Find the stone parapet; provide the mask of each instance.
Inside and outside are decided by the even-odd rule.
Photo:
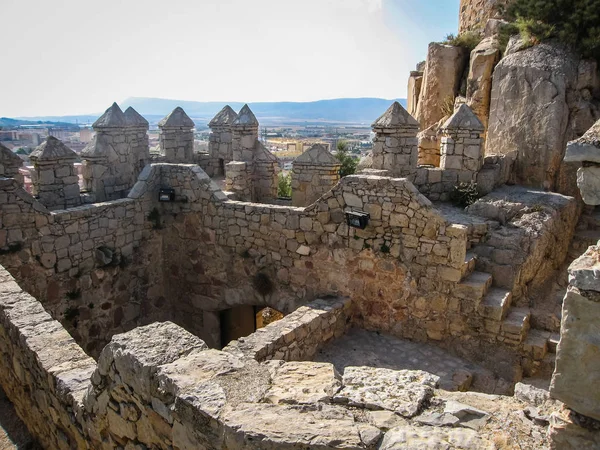
[[[194,130],[195,124],[187,115],[181,107],[177,107],[168,115],[160,121],[158,125],[160,130],[159,137],[160,149],[161,153],[165,158],[165,162],[190,164],[193,160],[194,148]]]
[[[84,189],[99,202],[124,198],[136,181],[137,177],[143,168],[150,161],[148,138],[148,122],[130,106],[124,114],[115,102],[93,125],[96,134],[92,140],[82,151]]]
[[[482,141],[480,134],[484,131],[484,127],[472,111],[466,104],[462,104],[457,110],[442,127],[443,136],[441,140],[441,154],[440,167],[443,169],[450,169],[460,171],[471,174],[471,179],[465,181],[475,181],[477,173],[482,168],[484,160],[484,155]]]
[[[11,178],[15,178],[20,185],[24,184],[23,183],[23,175],[20,174],[19,170],[23,164],[23,160],[17,155],[9,149],[0,143],[0,177]]]
[[[74,164],[78,156],[63,143],[51,136],[31,153],[30,158],[34,165],[34,171],[32,175],[33,193],[47,209],[63,209],[77,206],[81,203],[80,198],[79,179]]]
[[[307,206],[315,201],[326,192],[333,188],[340,178],[339,172],[341,165],[339,161],[333,156],[325,146],[316,144],[297,158],[293,163],[293,169],[291,174],[292,202],[293,206]]]
[[[351,299],[338,299],[328,300],[318,299],[305,306],[301,306],[291,314],[260,329],[248,337],[233,341],[222,350],[243,358],[249,358],[261,362],[267,360],[302,361],[312,360],[318,350],[328,342],[345,334],[351,323]]]
[[[413,176],[417,168],[418,156],[418,145],[417,134],[419,130],[419,124],[398,102],[394,102],[387,111],[371,125],[376,135],[374,139],[372,169],[388,170],[390,175],[396,177]]]
[[[253,165],[245,162],[237,161],[232,161],[225,166],[226,184],[226,190],[235,193],[241,201],[252,201],[254,194],[252,175]]]

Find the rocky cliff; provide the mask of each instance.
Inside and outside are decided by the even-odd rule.
[[[482,29],[485,27],[487,20],[493,18],[501,18],[503,9],[511,0],[461,0],[460,4],[459,27],[459,33],[471,30]]]

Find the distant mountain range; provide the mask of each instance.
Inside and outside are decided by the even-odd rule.
[[[12,128],[19,126],[41,126],[64,127],[70,127],[74,125],[68,121],[64,121],[60,122],[56,121],[40,120],[29,120],[15,119],[3,117],[0,117],[0,127]]]
[[[264,102],[248,103],[262,125],[318,123],[345,124],[370,124],[386,110],[395,99],[406,107],[406,99],[356,98],[345,98],[308,102]],[[244,103],[240,102],[203,102],[134,97],[126,100],[119,105],[124,110],[131,105],[153,125],[176,107],[180,105],[199,127],[205,126],[224,105],[229,104],[234,110],[239,111]],[[102,114],[92,115],[27,117],[21,118],[30,121],[57,121],[75,123],[91,123]]]

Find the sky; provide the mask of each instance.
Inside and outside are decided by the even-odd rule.
[[[2,51],[0,74],[0,116],[13,117],[49,115],[88,114],[104,111],[114,101],[121,102],[129,97],[150,97],[202,101],[305,101],[350,97],[405,98],[409,73],[418,62],[425,59],[428,42],[441,40],[458,29],[459,0],[173,0],[167,2],[155,0],[0,0],[0,39]]]

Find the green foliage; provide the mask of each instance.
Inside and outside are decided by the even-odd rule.
[[[503,56],[508,45],[509,39],[514,35],[520,34],[520,30],[516,24],[510,23],[500,26],[498,34],[499,48]]]
[[[152,222],[152,228],[155,229],[162,229],[162,225],[160,219],[160,213],[156,207],[151,210],[147,217],[150,222]]]
[[[292,197],[291,176],[290,172],[287,174],[279,173],[278,180],[278,197],[287,198]]]
[[[441,109],[443,114],[444,114],[444,117],[448,117],[453,115],[454,111],[454,99],[452,96],[449,96],[445,97],[441,105]]]
[[[507,17],[517,21],[517,25],[525,41],[536,43],[551,38],[556,38],[561,42],[570,46],[577,50],[582,56],[600,59],[600,0],[516,0],[507,10]]]
[[[273,283],[267,274],[259,272],[253,277],[253,286],[258,293],[264,297],[270,294],[274,291],[274,287]]]
[[[339,141],[337,145],[337,150],[336,157],[339,161],[341,165],[340,172],[340,177],[344,177],[355,173],[358,165],[359,160],[353,157],[349,154],[347,142],[343,141]]]
[[[470,52],[482,41],[482,36],[478,33],[474,31],[468,31],[458,35],[451,34],[447,35],[445,39],[442,43],[445,44],[465,48]]]
[[[69,306],[65,311],[63,314],[63,316],[66,321],[70,321],[74,319],[79,316],[79,310],[78,308],[73,306]]]
[[[69,299],[73,300],[77,299],[81,297],[81,290],[79,289],[76,289],[69,291],[66,293],[66,297]]]
[[[451,195],[451,201],[457,206],[462,207],[466,207],[472,204],[480,197],[477,186],[476,182],[471,182],[469,183],[460,183],[454,187],[454,189]]]

